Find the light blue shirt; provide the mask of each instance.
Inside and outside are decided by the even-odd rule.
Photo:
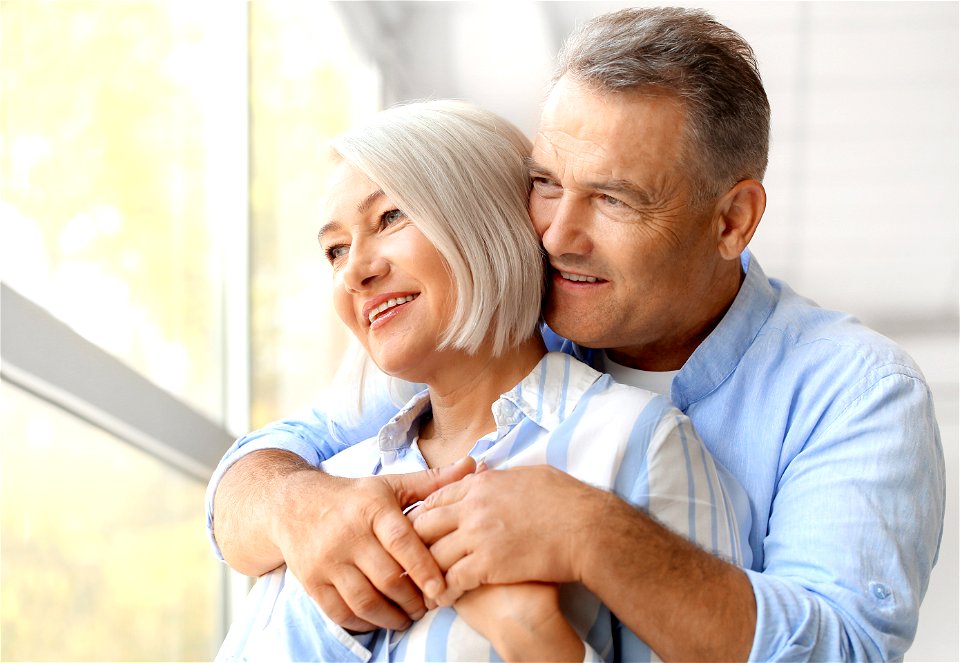
[[[753,521],[750,538],[753,559],[749,575],[757,602],[757,622],[751,660],[885,660],[901,658],[915,637],[919,608],[939,549],[945,505],[945,469],[931,394],[918,367],[900,348],[846,314],[821,309],[775,279],[769,279],[747,251],[742,259],[746,276],[739,293],[719,325],[697,349],[673,380],[670,398],[691,419],[710,452],[747,490]],[[282,422],[240,439],[223,459],[208,488],[208,526],[212,528],[212,496],[222,472],[248,449],[284,447],[317,464],[354,440],[370,437],[391,413],[385,399],[362,430],[344,428],[315,409],[301,419]],[[573,354],[596,366],[600,357],[546,331],[547,347]]]
[[[661,395],[620,384],[566,354],[549,352],[521,382],[491,405],[497,430],[479,440],[469,453],[492,469],[549,464],[585,482],[613,492],[706,549],[738,565],[750,563],[747,533],[750,517],[745,493],[728,474],[717,468],[686,417]],[[389,661],[499,661],[490,644],[450,608],[433,609],[404,632],[381,630],[371,635],[353,636],[325,617],[290,571],[281,568],[259,579],[218,654],[218,661]],[[344,450],[319,466],[330,475],[353,477],[414,472],[428,468],[418,446],[419,420],[431,407],[427,391],[414,398],[372,438]],[[580,585],[564,585],[561,590],[561,609],[584,643],[585,660],[655,660],[648,647],[620,624],[597,598]]]

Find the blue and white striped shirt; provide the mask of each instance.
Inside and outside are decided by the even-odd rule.
[[[744,491],[722,468],[718,468],[694,431],[689,420],[665,398],[644,390],[624,386],[564,353],[549,353],[513,390],[502,395],[491,407],[498,430],[480,439],[469,454],[493,468],[549,464],[587,483],[610,490],[711,552],[749,567],[749,509]],[[382,630],[355,638],[325,617],[292,574],[282,568],[259,579],[221,649],[218,660],[449,661],[499,661],[489,642],[466,624],[452,608],[434,609],[404,632]],[[430,407],[427,391],[413,398],[376,436],[349,448],[320,465],[329,474],[352,477],[413,472],[427,467],[417,447],[418,420]],[[622,628],[604,605],[581,585],[563,586],[560,601],[565,614],[585,643],[588,660],[612,660],[617,651],[621,660],[652,660],[652,652],[626,628]]]

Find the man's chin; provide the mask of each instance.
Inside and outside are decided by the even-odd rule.
[[[602,330],[595,328],[596,321],[589,316],[559,312],[548,306],[544,311],[544,319],[551,330],[560,336],[586,348],[597,349],[603,349],[609,347],[606,341],[609,340]]]

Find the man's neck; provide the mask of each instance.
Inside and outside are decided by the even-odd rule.
[[[720,323],[735,300],[745,278],[745,274],[738,260],[734,268],[731,264],[730,277],[717,279],[717,288],[720,292],[714,299],[715,305],[704,310],[699,318],[695,318],[687,328],[657,340],[639,345],[618,347],[606,349],[607,356],[616,363],[631,368],[654,372],[673,371],[679,370],[702,343]]]

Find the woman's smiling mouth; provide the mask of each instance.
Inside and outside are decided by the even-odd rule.
[[[370,309],[367,313],[367,317],[370,324],[372,324],[384,313],[391,310],[400,305],[413,301],[419,295],[415,294],[391,298],[384,301],[378,305]]]

